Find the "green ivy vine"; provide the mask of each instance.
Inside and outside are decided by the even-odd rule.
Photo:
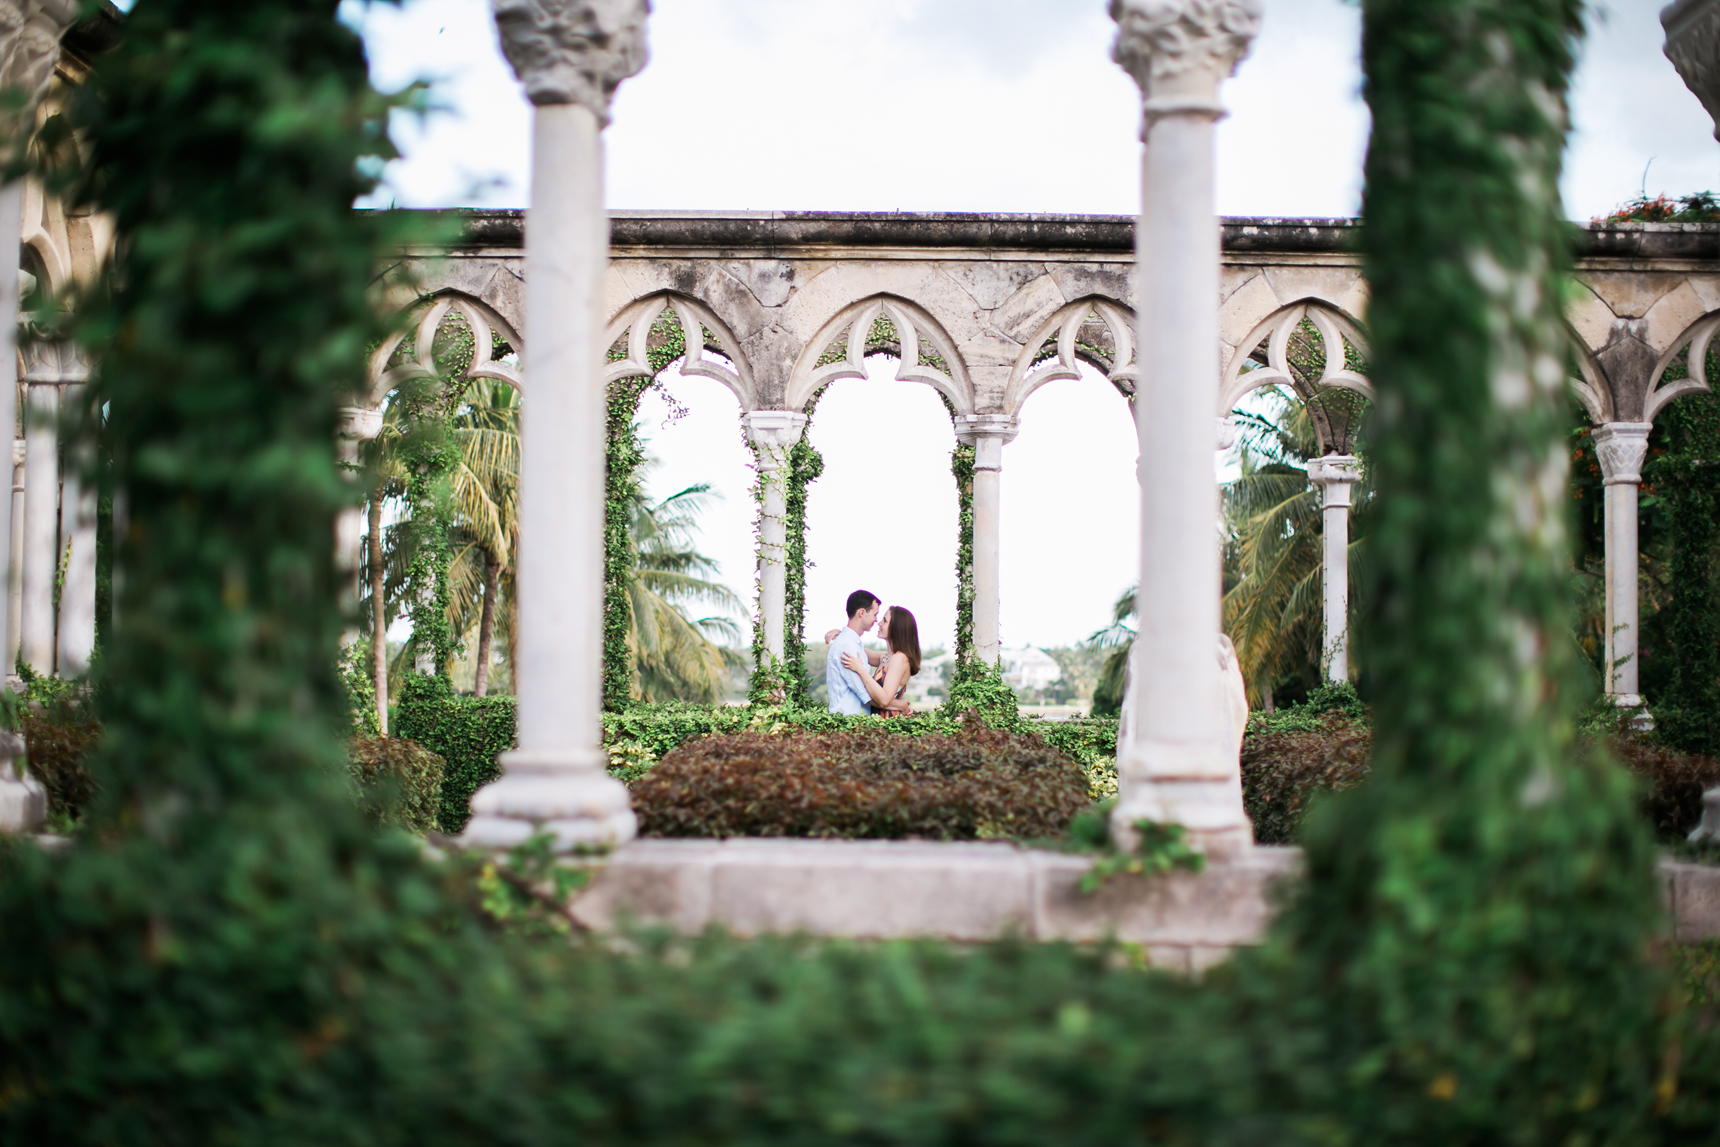
[[[634,700],[636,671],[628,637],[632,622],[630,593],[635,579],[636,555],[631,531],[633,479],[646,454],[638,433],[637,414],[640,397],[656,382],[657,374],[686,353],[685,334],[673,309],[666,307],[654,321],[647,338],[647,365],[651,373],[616,380],[609,385],[607,399],[604,569],[603,707],[606,712],[620,712]],[[607,362],[621,361],[627,353],[620,341],[607,352]],[[707,342],[715,342],[709,332],[704,332]]]
[[[957,605],[955,648],[958,671],[973,661],[973,611],[974,599],[973,542],[974,534],[973,491],[976,448],[970,444],[958,444],[951,453],[951,469],[955,480],[958,502],[958,540],[956,561]]]
[[[782,675],[785,686],[785,699],[790,705],[809,706],[811,701],[805,658],[806,568],[806,510],[809,484],[823,474],[824,458],[809,441],[811,413],[823,391],[819,390],[807,407],[808,424],[800,439],[790,451],[786,492],[785,553],[786,575]]]

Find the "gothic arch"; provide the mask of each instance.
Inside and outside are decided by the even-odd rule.
[[[868,353],[882,353],[875,348],[868,352],[869,335],[881,318],[893,326],[900,350],[896,380],[925,383],[939,392],[950,404],[957,416],[976,413],[975,391],[957,347],[939,323],[923,308],[894,296],[880,295],[849,305],[822,326],[802,350],[785,390],[785,409],[801,411],[820,389],[839,378],[866,378],[864,359]],[[826,353],[841,339],[844,343],[842,356],[821,364]]]
[[[434,376],[433,346],[436,331],[451,313],[464,318],[474,334],[473,361],[463,374],[462,379],[492,378],[523,391],[523,380],[520,368],[492,359],[492,331],[523,357],[524,348],[518,334],[501,315],[484,303],[463,293],[448,291],[419,300],[413,307],[423,308],[415,325],[414,354],[406,361],[392,368],[387,365],[408,333],[403,330],[384,340],[371,354],[367,366],[367,406],[379,410],[389,393],[409,378]]]
[[[758,400],[752,372],[735,336],[707,305],[676,292],[657,292],[624,305],[605,329],[604,345],[611,348],[626,337],[624,357],[606,364],[604,379],[606,384],[624,378],[654,375],[648,356],[648,340],[653,323],[666,311],[672,311],[683,332],[685,351],[682,373],[710,378],[724,385],[734,394],[743,412],[757,408]],[[706,356],[708,350],[716,350],[729,361]]]
[[[1712,392],[1712,380],[1708,379],[1707,360],[1709,346],[1716,332],[1720,330],[1720,310],[1704,315],[1689,326],[1672,343],[1656,364],[1643,403],[1642,422],[1652,423],[1660,410],[1673,400],[1687,394]],[[1683,354],[1687,372],[1686,377],[1667,382],[1663,379],[1668,368]]]
[[[1079,363],[1086,362],[1100,370],[1122,395],[1133,398],[1139,374],[1134,352],[1134,310],[1113,299],[1091,295],[1060,307],[1040,325],[1023,349],[1011,371],[1004,395],[1004,410],[1017,415],[1029,397],[1043,385],[1056,380],[1080,377]],[[1056,352],[1049,358],[1041,357],[1041,350],[1052,341]],[[1101,340],[1106,335],[1110,337],[1109,358]]]
[[[1593,352],[1574,329],[1567,323],[1566,333],[1576,351],[1578,371],[1569,381],[1572,392],[1592,421],[1597,425],[1614,421],[1612,395],[1604,373],[1596,360]]]

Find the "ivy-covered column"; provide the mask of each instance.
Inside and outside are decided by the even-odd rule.
[[[1353,491],[1362,476],[1362,462],[1352,455],[1331,454],[1312,460],[1308,466],[1308,480],[1323,491],[1323,549],[1322,584],[1324,603],[1324,624],[1322,659],[1327,679],[1336,682],[1348,681],[1348,530]]]
[[[808,422],[805,413],[781,410],[753,410],[741,415],[747,439],[755,454],[758,484],[758,510],[756,566],[758,587],[755,652],[755,674],[769,682],[770,699],[780,701],[788,683],[781,680],[785,647],[784,626],[786,615],[788,486],[791,476],[791,455]]]
[[[1605,661],[1603,670],[1607,692],[1621,708],[1641,707],[1638,665],[1639,599],[1638,568],[1638,507],[1642,468],[1652,427],[1650,423],[1621,422],[1602,424],[1593,435],[1604,484],[1605,602]]]
[[[24,548],[22,567],[22,659],[35,673],[47,675],[54,673],[56,645],[55,592],[61,557],[59,507],[60,486],[59,439],[63,387],[85,383],[89,367],[74,345],[63,340],[33,341],[23,348],[26,391],[26,476]]]
[[[1000,553],[1002,448],[1016,437],[1020,427],[1017,418],[999,413],[958,416],[955,425],[959,443],[973,447],[972,476],[972,651],[984,666],[995,666],[1001,657],[1000,613],[1001,605]]]
[[[532,192],[525,259],[525,399],[521,412],[520,539],[516,580],[518,611],[517,749],[500,757],[504,777],[474,794],[466,839],[485,846],[510,846],[546,830],[562,850],[620,844],[637,831],[626,788],[607,774],[600,713],[603,700],[606,389],[603,382],[603,284],[608,258],[608,222],[603,203],[603,130],[617,85],[645,66],[647,0],[492,0],[502,47],[534,107]]]
[[[1119,27],[1112,55],[1136,81],[1143,95],[1143,206],[1137,230],[1139,398],[1135,404],[1141,493],[1141,560],[1138,596],[1139,635],[1133,645],[1134,701],[1131,744],[1119,761],[1120,798],[1113,814],[1113,834],[1132,848],[1137,820],[1181,824],[1195,847],[1220,858],[1249,849],[1253,835],[1242,805],[1237,748],[1221,700],[1217,641],[1221,634],[1217,488],[1213,471],[1213,416],[1218,404],[1218,321],[1220,238],[1214,207],[1214,121],[1223,114],[1217,90],[1246,52],[1260,24],[1260,0],[1113,0],[1111,12]]]

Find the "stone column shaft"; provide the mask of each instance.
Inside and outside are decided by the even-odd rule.
[[[646,0],[492,0],[502,47],[534,106],[532,190],[525,253],[525,395],[521,413],[520,538],[516,570],[518,617],[517,749],[501,756],[504,777],[474,794],[466,840],[480,846],[508,846],[547,830],[561,850],[608,847],[631,839],[637,828],[626,788],[607,774],[601,735],[606,399],[603,378],[604,279],[608,261],[608,220],[604,209],[602,132],[615,87],[644,66]]]
[[[1322,582],[1324,602],[1324,634],[1322,657],[1327,679],[1334,682],[1348,681],[1348,525],[1354,486],[1362,476],[1362,462],[1353,456],[1333,454],[1313,460],[1308,467],[1309,481],[1323,490],[1323,553]]]
[[[8,678],[14,678],[21,647],[22,596],[22,559],[24,535],[25,439],[15,437],[13,441],[13,462],[9,528],[7,629],[5,673]]]
[[[1137,233],[1139,392],[1136,405],[1141,493],[1141,574],[1137,596],[1139,625],[1130,666],[1136,683],[1131,743],[1119,764],[1120,798],[1113,815],[1113,834],[1126,845],[1133,844],[1136,820],[1181,824],[1193,844],[1219,860],[1245,851],[1252,845],[1252,831],[1242,807],[1238,759],[1221,687],[1215,641],[1221,631],[1217,488],[1212,469],[1213,419],[1218,402],[1219,227],[1214,211],[1214,121],[1222,114],[1218,86],[1240,60],[1259,25],[1258,0],[1113,0],[1112,15],[1120,25],[1113,55],[1137,81],[1143,94],[1143,205]]]
[[[56,659],[60,676],[68,678],[82,677],[88,671],[96,642],[96,525],[97,503],[96,491],[84,482],[78,466],[72,466],[62,482],[60,534],[61,557],[66,565],[61,580]],[[84,390],[82,383],[65,386],[62,401],[69,408],[76,408]]]
[[[1646,455],[1650,423],[1606,423],[1593,433],[1604,482],[1605,593],[1605,628],[1603,676],[1607,691],[1621,707],[1635,708],[1643,703],[1639,692],[1638,653],[1639,611],[1638,558],[1638,507],[1641,465]]]
[[[1001,656],[1001,479],[1003,446],[1017,437],[1019,421],[1007,415],[983,414],[957,417],[956,428],[958,440],[975,448],[975,469],[973,481],[973,567],[974,589],[972,642],[975,657],[985,665],[996,666]]]
[[[786,594],[786,486],[789,475],[789,454],[804,432],[808,418],[801,412],[757,409],[741,415],[749,444],[754,448],[762,498],[759,511],[756,565],[759,588],[758,609],[767,654],[781,661],[785,648]]]
[[[59,479],[58,448],[59,386],[32,382],[27,387],[26,410],[26,460],[24,550],[22,560],[22,659],[36,674],[51,675],[54,670],[55,638],[54,591],[59,553],[58,522]]]

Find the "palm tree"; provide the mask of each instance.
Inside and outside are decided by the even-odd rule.
[[[1224,626],[1235,646],[1252,705],[1270,707],[1273,680],[1294,673],[1313,685],[1319,678],[1323,638],[1322,593],[1322,496],[1307,482],[1306,465],[1321,449],[1307,406],[1281,390],[1263,391],[1258,410],[1236,414],[1241,431],[1242,474],[1224,487],[1223,512],[1227,536],[1227,585],[1223,605]],[[1366,509],[1372,493],[1365,477],[1356,492],[1349,553],[1354,567],[1366,532]]]
[[[709,703],[722,697],[728,667],[739,662],[740,654],[713,641],[713,636],[736,641],[741,629],[729,615],[744,610],[739,597],[727,587],[708,578],[717,571],[716,563],[693,548],[698,517],[711,496],[708,485],[694,485],[654,504],[644,495],[643,478],[654,462],[647,460],[633,474],[631,536],[636,556],[635,576],[629,590],[630,619],[628,643],[635,664],[635,695],[648,702],[675,699]],[[690,616],[694,606],[717,611],[702,617]]]
[[[504,383],[487,379],[474,380],[455,416],[455,435],[461,458],[452,480],[456,525],[449,581],[451,622],[463,639],[477,627],[475,694],[483,697],[488,691],[492,644],[498,621],[508,635],[510,676],[514,665],[514,556],[518,538],[519,400],[516,390]]]

